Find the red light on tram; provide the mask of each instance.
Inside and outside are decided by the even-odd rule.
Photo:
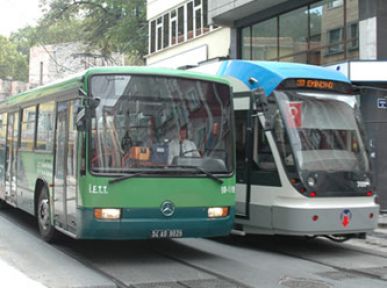
[[[306,191],[307,190],[303,187],[302,187],[299,189],[301,193],[305,193]]]
[[[319,218],[319,216],[317,215],[313,215],[312,218],[312,219],[315,223]]]
[[[312,198],[317,196],[317,193],[314,191],[313,191],[309,193],[309,197],[313,197]]]
[[[373,192],[371,191],[367,191],[366,195],[369,196],[373,196]]]

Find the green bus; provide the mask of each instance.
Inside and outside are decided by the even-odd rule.
[[[146,67],[95,67],[65,80],[37,88],[8,98],[0,103],[0,201],[2,206],[7,204],[22,209],[36,217],[41,237],[48,242],[53,241],[60,232],[77,239],[136,239],[192,237],[209,237],[227,235],[232,227],[235,208],[235,155],[231,90],[227,82],[220,78],[192,72]]]

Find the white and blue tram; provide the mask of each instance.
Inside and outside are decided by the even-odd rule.
[[[358,106],[357,97],[348,79],[341,73],[316,66],[291,63],[232,60],[199,66],[193,70],[223,76],[229,80],[234,90],[234,99],[237,159],[237,215],[234,233],[243,234],[271,234],[309,236],[325,236],[333,240],[345,240],[351,237],[364,237],[367,232],[371,232],[377,225],[379,208],[371,181],[370,168]]]

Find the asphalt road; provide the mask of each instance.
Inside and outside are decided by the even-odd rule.
[[[339,244],[323,239],[308,240],[304,238],[259,236],[242,238],[234,237],[215,239],[188,239],[153,241],[77,241],[65,237],[56,244],[50,245],[42,241],[39,237],[34,219],[21,211],[13,209],[0,210],[0,260],[10,265],[27,277],[47,287],[81,287],[182,288],[241,287],[300,287],[304,288],[355,287],[387,287],[387,255],[382,250],[382,244],[371,244],[364,240],[352,240],[344,244]],[[382,240],[376,234],[371,236]],[[0,269],[0,279],[4,277]]]

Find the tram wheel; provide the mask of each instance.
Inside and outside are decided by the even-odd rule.
[[[47,242],[52,243],[55,239],[57,235],[57,231],[51,223],[50,202],[49,200],[47,187],[44,186],[41,190],[39,194],[37,212],[37,218],[39,230],[41,237]]]

